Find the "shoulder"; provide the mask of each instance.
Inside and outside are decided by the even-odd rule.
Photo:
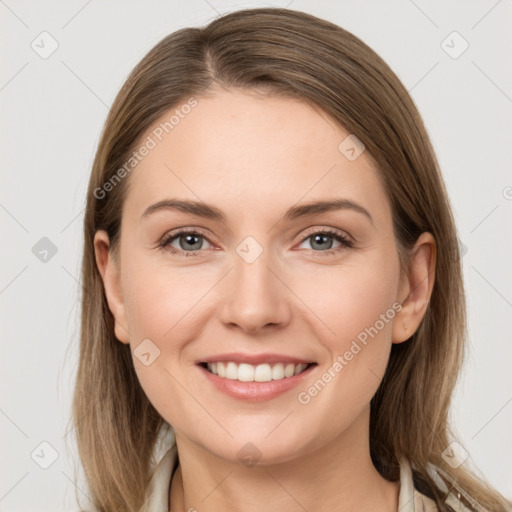
[[[418,491],[414,486],[411,466],[408,460],[402,460],[400,463],[400,479],[399,512],[440,512],[434,500]],[[443,502],[455,511],[460,512],[471,512],[461,501],[459,498],[451,492]],[[438,477],[436,469],[432,467],[433,475],[434,479],[439,482],[442,492],[446,493],[448,489]]]
[[[398,509],[399,512],[438,512],[438,508],[433,500],[419,492],[414,486],[411,466],[408,460],[402,459],[400,462],[400,487]]]
[[[434,500],[431,499],[418,491],[418,490],[414,489],[414,512],[440,512]]]
[[[415,512],[440,512],[435,502],[415,489],[414,494]],[[471,510],[464,505],[461,500],[452,494],[451,494],[445,499],[444,503],[450,507],[453,511],[460,512],[471,512]]]
[[[178,463],[177,448],[175,443],[163,456],[158,463],[155,468],[146,492],[146,500],[144,505],[139,512],[168,512],[169,508],[170,485],[172,477],[176,469]]]

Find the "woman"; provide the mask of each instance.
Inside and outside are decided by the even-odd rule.
[[[82,335],[74,408],[78,445],[94,507],[100,511],[335,510],[409,511],[432,510],[510,510],[511,503],[468,470],[464,448],[454,441],[447,421],[451,397],[464,354],[465,310],[459,251],[451,210],[435,156],[419,114],[405,88],[379,56],[356,37],[333,24],[298,11],[264,8],[232,12],[203,27],[179,30],[159,42],[134,69],[113,104],[102,135],[90,179],[84,229]]]

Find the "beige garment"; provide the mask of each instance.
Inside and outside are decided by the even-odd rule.
[[[174,444],[164,455],[158,464],[149,485],[147,495],[147,502],[140,512],[169,512],[169,507],[168,503],[170,492],[170,484],[172,476],[177,467],[178,463],[176,444]],[[402,461],[400,468],[400,486],[398,512],[437,512],[438,510],[434,501],[417,491],[414,487],[410,464],[406,461]],[[457,512],[468,512],[470,511],[452,496],[445,501]]]

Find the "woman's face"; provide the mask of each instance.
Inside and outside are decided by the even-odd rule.
[[[375,165],[353,137],[327,117],[298,100],[275,97],[260,97],[248,92],[217,90],[214,96],[196,98],[197,106],[180,110],[167,134],[161,127],[177,109],[162,117],[143,138],[151,148],[129,176],[130,184],[123,209],[119,265],[110,258],[105,281],[109,304],[116,320],[116,337],[131,346],[137,376],[150,401],[181,437],[222,458],[234,461],[249,454],[264,461],[284,461],[320,448],[344,432],[368,411],[369,403],[384,374],[406,287],[401,277],[390,206]],[[229,365],[228,378],[212,374],[200,363],[218,361],[255,364]],[[302,374],[279,379],[294,360],[312,364]],[[304,207],[314,203],[339,201],[337,208]],[[187,209],[171,207],[171,201],[195,203]],[[276,378],[268,383],[249,382],[255,373],[259,379]]]

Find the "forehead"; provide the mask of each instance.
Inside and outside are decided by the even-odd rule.
[[[247,215],[262,214],[261,209],[280,211],[301,200],[308,201],[335,195],[357,200],[385,214],[387,200],[374,161],[365,151],[356,160],[349,160],[340,149],[340,143],[350,144],[352,136],[322,111],[315,109],[299,99],[262,95],[240,90],[218,90],[213,95],[195,97],[196,105],[192,108],[182,108],[186,101],[172,108],[151,127],[143,138],[152,148],[140,161],[132,172],[125,206],[128,211],[140,213],[150,204],[161,200],[168,196],[199,200],[220,205],[226,212],[231,208],[239,214],[241,205]]]

